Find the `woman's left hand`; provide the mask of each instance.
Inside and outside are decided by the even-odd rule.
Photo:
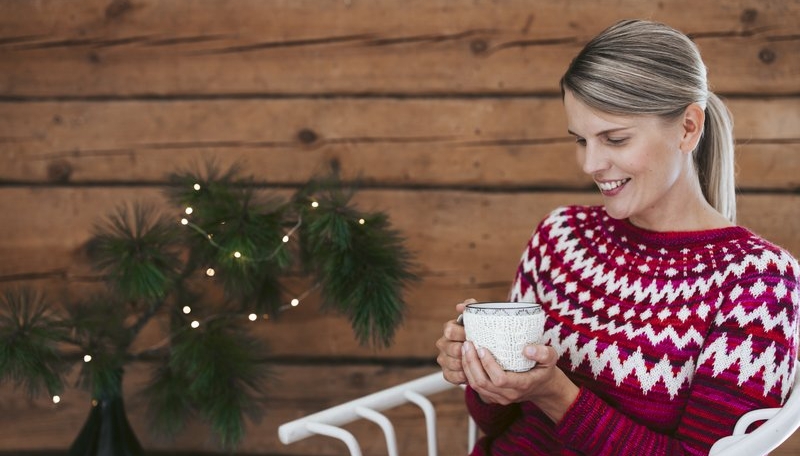
[[[477,350],[471,342],[464,342],[463,347],[463,369],[470,387],[479,394],[482,400],[487,403],[495,403],[504,405],[526,401],[532,401],[556,423],[560,420],[577,397],[580,389],[557,366],[558,355],[552,347],[543,345],[527,345],[524,350],[524,355],[538,364],[530,371],[519,373],[504,371],[488,350],[481,348]]]

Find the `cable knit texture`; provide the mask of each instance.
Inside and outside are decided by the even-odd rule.
[[[510,296],[513,301],[540,301],[548,314],[542,343],[553,346],[559,355],[559,366],[580,388],[579,396],[559,423],[554,423],[531,402],[504,406],[483,403],[476,393],[467,387],[467,406],[485,435],[472,454],[476,455],[705,455],[716,440],[731,433],[739,416],[752,409],[781,406],[791,390],[798,343],[798,308],[800,304],[800,267],[791,255],[740,226],[697,232],[651,232],[609,217],[602,207],[572,207],[556,209],[537,227],[522,256]]]

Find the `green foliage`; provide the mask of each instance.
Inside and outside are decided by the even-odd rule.
[[[30,289],[26,288],[5,293],[0,304],[0,382],[12,381],[15,386],[22,387],[32,396],[38,395],[44,389],[51,395],[59,393],[63,387],[63,373],[67,367],[57,350],[57,343],[66,339],[67,333],[58,316],[54,314],[42,294],[37,293]]]
[[[410,272],[411,256],[402,246],[402,237],[391,227],[385,214],[361,214],[349,205],[351,195],[334,187],[319,195],[319,210],[305,210],[306,222],[301,230],[303,252],[302,257],[307,269],[318,276],[321,284],[325,307],[334,309],[347,317],[360,343],[387,346],[391,343],[395,329],[402,321],[404,310],[402,298],[402,289],[417,278]]]
[[[312,289],[320,289],[323,308],[347,317],[360,344],[389,345],[404,316],[403,288],[417,278],[411,272],[411,256],[403,246],[403,239],[382,213],[362,213],[350,202],[353,193],[336,180],[312,180],[287,200],[269,196],[249,179],[240,179],[237,166],[223,173],[210,164],[204,172],[182,172],[171,176],[167,196],[176,208],[173,216],[158,214],[151,206],[135,203],[120,206],[96,227],[87,247],[93,267],[103,275],[108,291],[78,302],[63,304],[61,316],[39,296],[27,291],[6,295],[0,314],[0,380],[24,384],[32,395],[44,388],[51,394],[61,389],[65,358],[57,351],[57,343],[69,344],[91,358],[82,363],[78,383],[96,398],[119,397],[126,364],[143,358],[158,365],[141,394],[148,404],[153,431],[164,436],[175,436],[195,416],[206,421],[224,448],[233,450],[244,436],[246,419],[257,419],[265,404],[265,392],[270,382],[266,347],[244,327],[248,313],[278,315],[287,301],[282,285],[286,277],[308,276]],[[131,347],[141,330],[157,314],[164,318],[167,335],[162,342],[135,353]],[[218,286],[224,291],[222,302],[212,302],[208,288]],[[181,310],[190,307],[191,317]]]
[[[90,255],[96,268],[108,274],[108,282],[123,300],[140,300],[153,302],[165,297],[177,276],[180,263],[178,256],[178,235],[174,224],[164,217],[154,217],[152,208],[135,204],[131,210],[121,207],[103,223],[95,227],[96,234],[91,242]]]

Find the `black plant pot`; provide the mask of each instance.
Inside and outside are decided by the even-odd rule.
[[[93,406],[88,418],[76,439],[70,448],[68,456],[143,456],[143,450],[135,434],[129,424],[125,411],[122,397],[116,396],[98,400]]]

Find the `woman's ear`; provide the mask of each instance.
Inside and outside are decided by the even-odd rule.
[[[682,119],[681,129],[682,135],[680,143],[680,148],[683,152],[690,153],[695,150],[702,136],[703,132],[705,117],[705,111],[698,103],[691,103],[685,110]]]

